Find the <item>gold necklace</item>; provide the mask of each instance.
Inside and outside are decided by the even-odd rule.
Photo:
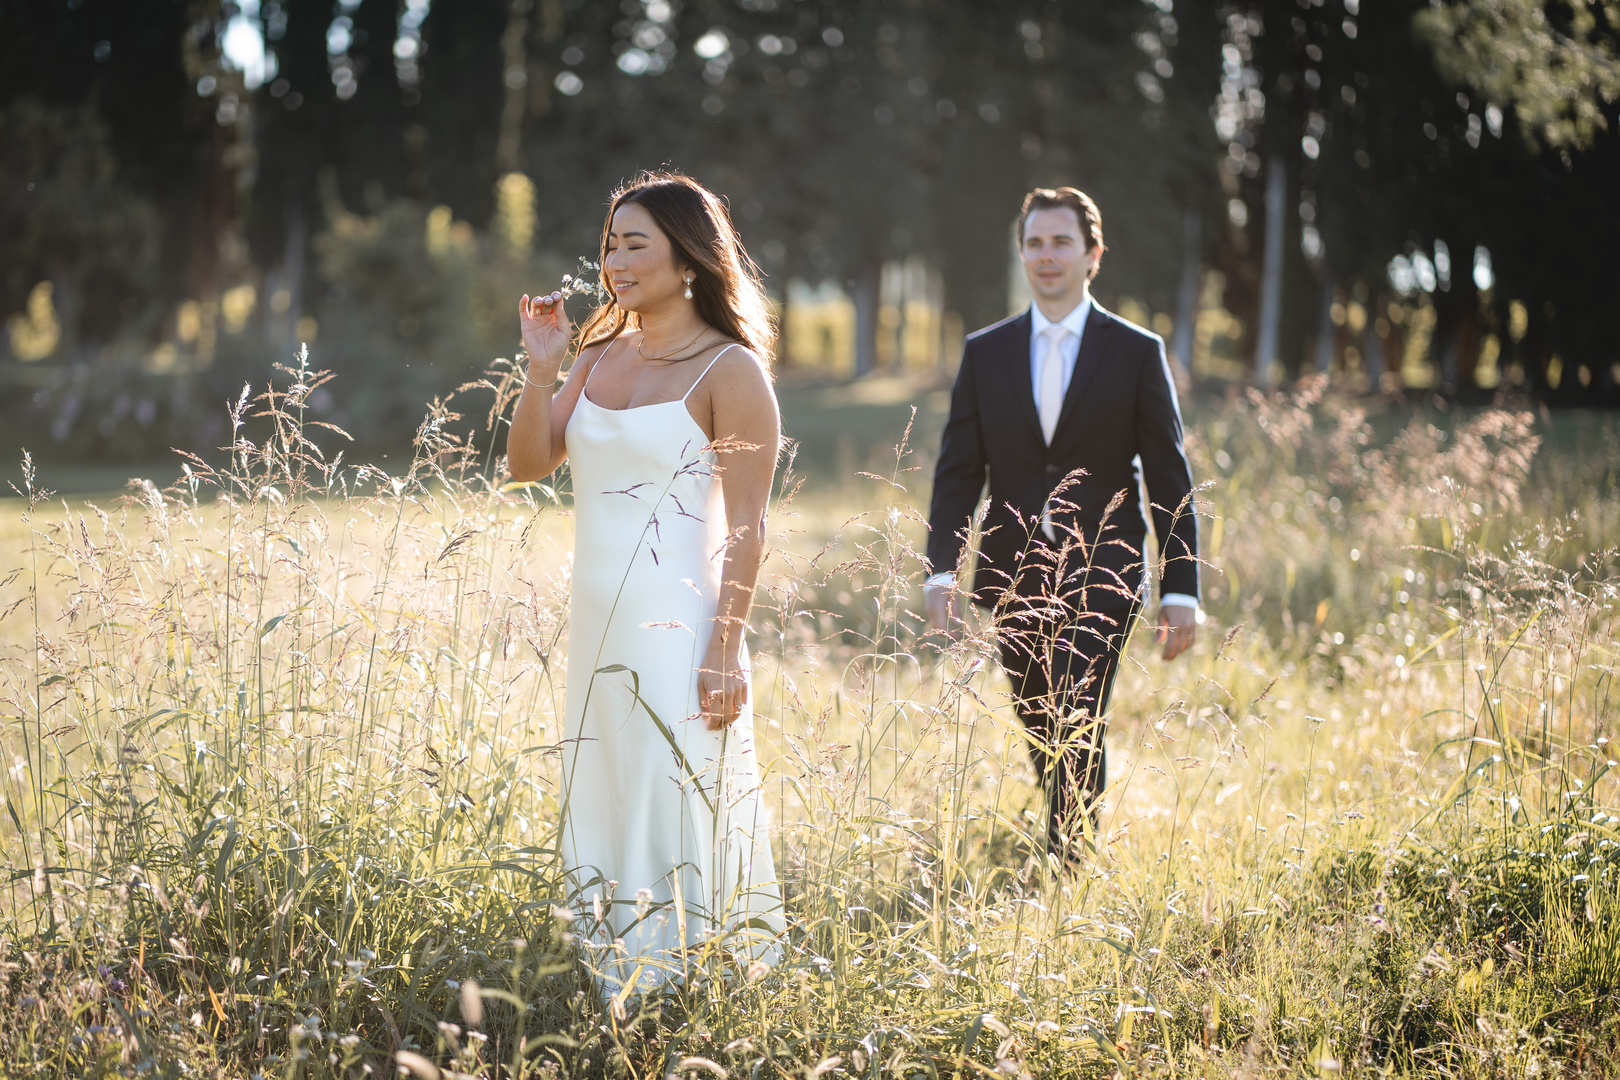
[[[668,360],[693,345],[710,328],[706,326],[700,329],[697,334],[684,345],[662,356],[647,357],[642,349],[645,339],[645,331],[642,331],[642,338],[638,339],[637,348],[638,354],[643,361],[652,362]]]

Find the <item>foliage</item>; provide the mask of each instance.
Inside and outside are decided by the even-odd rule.
[[[104,341],[144,321],[151,323],[152,276],[157,263],[159,223],[154,206],[120,182],[104,122],[89,108],[52,108],[26,98],[0,109],[0,249],[6,253],[0,277],[0,309],[19,312],[41,281],[52,283],[55,306],[63,311],[68,344],[81,340]]]
[[[497,231],[476,234],[467,222],[454,220],[449,206],[428,207],[399,198],[366,215],[350,213],[334,202],[327,211],[329,227],[312,243],[327,290],[317,310],[323,328],[322,350],[343,358],[343,375],[353,375],[362,391],[343,401],[322,397],[334,411],[325,418],[376,443],[398,445],[413,424],[420,401],[448,394],[483,371],[483,357],[513,350],[513,300],[539,280],[561,281],[564,269],[581,272],[550,252],[533,253],[520,228],[517,242]]]
[[[1034,184],[1079,183],[1100,199],[1111,249],[1096,287],[1106,305],[1130,297],[1158,330],[1167,318],[1196,322],[1195,295],[1231,314],[1221,321],[1238,363],[1250,365],[1258,326],[1267,176],[1285,172],[1276,356],[1292,376],[1323,362],[1362,383],[1377,374],[1371,350],[1430,363],[1438,389],[1483,401],[1499,376],[1558,403],[1613,400],[1617,227],[1610,203],[1620,164],[1615,118],[1614,3],[1499,0],[1295,3],[966,3],[956,0],[838,2],[419,3],[367,0],[337,10],[319,0],[240,5],[88,1],[84,4],[0,6],[0,109],[78,110],[60,137],[99,161],[96,186],[66,178],[30,192],[74,213],[23,214],[0,229],[0,318],[20,314],[38,283],[51,279],[65,346],[39,367],[12,366],[14,412],[48,425],[73,412],[70,441],[97,455],[211,445],[197,402],[216,402],[246,372],[293,353],[306,315],[348,381],[347,420],[371,443],[409,429],[409,406],[507,347],[500,313],[554,272],[546,261],[483,274],[501,244],[500,192],[516,176],[531,183],[534,247],[562,265],[595,248],[604,192],[639,168],[668,162],[720,190],[779,297],[791,278],[835,283],[854,294],[861,367],[877,358],[880,268],[888,258],[926,262],[929,297],[971,330],[1007,314],[1007,223],[1020,195]],[[151,349],[188,351],[183,304],[212,319],[223,294],[243,290],[256,299],[240,331],[191,362],[161,366],[173,389],[130,386]],[[423,262],[407,218],[442,205],[474,230],[476,283],[442,280]],[[222,54],[224,35],[250,33],[253,19],[275,68],[256,86]],[[1435,316],[1416,346],[1393,315],[1416,302]],[[124,400],[165,402],[147,425],[109,414]],[[1390,272],[1396,257],[1434,268],[1410,282]],[[45,242],[22,235],[53,222],[67,233]],[[351,228],[357,220],[388,222],[371,240]],[[78,340],[111,345],[102,357],[72,347]],[[506,300],[479,299],[498,280]]]
[[[1615,52],[1620,39],[1620,5],[1611,0],[1576,0],[1568,4],[1549,5],[1543,0],[1469,0],[1438,5],[1417,14],[1416,25],[1433,45],[1445,75],[1476,90],[1490,102],[1511,103],[1527,136],[1558,149],[1587,147],[1610,124],[1604,108],[1620,97],[1620,57]]]
[[[230,463],[215,470],[196,460],[172,491],[139,483],[117,508],[52,511],[32,475],[16,518],[2,659],[9,885],[3,912],[0,1053],[12,1074],[358,1076],[392,1068],[510,1076],[1251,1075],[1255,1070],[1501,1077],[1616,1066],[1620,1050],[1609,994],[1618,970],[1612,765],[1616,492],[1581,473],[1536,473],[1524,418],[1497,411],[1390,441],[1354,412],[1315,451],[1315,398],[1239,400],[1202,423],[1194,452],[1223,472],[1207,493],[1217,586],[1201,646],[1176,669],[1135,648],[1117,690],[1110,809],[1086,870],[1062,877],[1041,856],[1042,806],[980,632],[940,653],[917,642],[918,521],[904,436],[887,476],[819,492],[786,473],[756,629],[755,688],[793,926],[775,971],[740,973],[716,943],[687,957],[687,978],[667,999],[598,1001],[574,929],[592,908],[570,893],[552,843],[567,579],[567,519],[543,485],[499,485],[499,467],[453,436],[453,403],[435,405],[402,472],[342,464],[308,406],[328,377],[300,365],[288,386],[233,405]],[[482,382],[499,416],[517,387],[504,364]],[[1562,533],[1543,519],[1553,487],[1573,502]]]
[[[486,356],[507,344],[495,328],[507,313],[499,300],[518,286],[519,273],[511,273],[491,282],[485,256],[466,223],[453,223],[448,208],[429,209],[407,200],[397,200],[364,217],[333,206],[329,229],[316,238],[313,246],[330,293],[317,311],[326,330],[323,347],[341,357],[368,392],[331,418],[351,430],[373,433],[408,430],[418,402],[431,395],[446,392],[482,367],[468,358]]]

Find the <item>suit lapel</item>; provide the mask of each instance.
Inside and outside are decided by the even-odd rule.
[[[1030,357],[1032,322],[1031,314],[1027,310],[1015,323],[1016,333],[1009,335],[1006,357],[1006,361],[1010,368],[1009,383],[1021,413],[1039,441],[1044,445],[1039,416],[1034,397]]]
[[[1082,401],[1087,387],[1099,368],[1113,336],[1112,322],[1094,300],[1086,325],[1080,349],[1054,433],[1053,440],[1055,444],[1058,435]],[[1026,372],[1026,382],[1030,379]]]

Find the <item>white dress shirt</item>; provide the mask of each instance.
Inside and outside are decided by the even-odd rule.
[[[1059,357],[1062,367],[1062,390],[1066,398],[1083,341],[1085,329],[1093,306],[1089,292],[1079,305],[1061,319],[1054,322],[1043,313],[1038,304],[1031,304],[1030,372],[1032,389],[1038,395],[1048,348],[1046,331],[1056,324],[1067,330],[1058,343]],[[1196,598],[1188,594],[1166,593],[1159,598],[1162,605],[1198,608],[1199,604]],[[955,587],[955,572],[945,571],[931,575],[926,582],[927,587]]]
[[[1055,323],[1046,317],[1037,304],[1031,307],[1031,333],[1030,356],[1032,386],[1038,398],[1047,350],[1047,330],[1054,325],[1060,326],[1066,331],[1058,345],[1062,369],[1061,383],[1063,394],[1067,394],[1082,343],[1085,327],[1092,309],[1089,293],[1076,308]]]

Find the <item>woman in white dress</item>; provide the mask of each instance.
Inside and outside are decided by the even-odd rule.
[[[529,365],[508,438],[508,462],[514,480],[540,480],[569,460],[576,506],[563,755],[561,849],[597,976],[608,993],[645,991],[680,975],[695,946],[717,947],[738,966],[775,959],[784,925],[755,753],[745,629],[763,551],[765,519],[780,437],[779,412],[766,365],[774,336],[759,279],[720,200],[687,176],[647,173],[615,193],[601,239],[601,268],[608,299],[582,326],[578,355],[558,389],[555,382],[574,338],[559,292],[521,301],[521,327]]]

